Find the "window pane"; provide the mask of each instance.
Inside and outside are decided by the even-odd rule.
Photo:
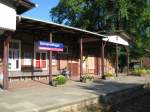
[[[12,48],[15,49],[19,49],[19,43],[17,42],[13,42],[12,44]]]
[[[40,68],[40,61],[36,61],[36,68]]]
[[[46,54],[44,53],[40,54],[43,56],[41,56],[42,60],[46,60]]]
[[[40,53],[36,53],[36,60],[40,60]]]
[[[15,59],[19,59],[19,50],[15,50],[14,53],[14,57]]]
[[[20,61],[16,60],[16,66],[17,70],[19,67],[19,62]]]
[[[41,68],[46,68],[46,61],[42,61],[41,66]]]

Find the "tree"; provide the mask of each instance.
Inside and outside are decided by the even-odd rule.
[[[150,43],[149,45],[150,39],[150,0],[60,0],[59,4],[50,11],[50,14],[54,22],[61,23],[88,30],[99,32],[107,32],[105,33],[121,30],[123,30],[127,32],[135,37],[134,42],[131,47],[132,54],[134,54],[133,57],[138,58],[144,55],[144,49],[146,48],[150,49]]]

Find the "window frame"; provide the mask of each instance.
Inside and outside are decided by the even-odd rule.
[[[48,55],[47,51],[42,51],[37,49],[37,42],[34,42],[34,60],[33,67],[34,65],[34,70],[48,70]],[[40,54],[40,68],[36,68],[36,53],[39,53]],[[46,67],[44,68],[41,67],[42,66],[41,61],[42,63],[42,58],[41,54],[44,53],[45,53],[45,55]]]
[[[11,68],[11,69],[8,67],[8,71],[21,71],[21,40],[12,39],[10,42],[13,42],[11,43],[16,42],[17,42],[19,46],[19,49],[11,48],[9,46],[9,53],[11,49],[12,50],[18,50],[19,51],[19,55],[18,60],[19,61],[18,64],[18,68],[14,69]],[[8,65],[9,67],[9,61],[10,53],[8,56]]]

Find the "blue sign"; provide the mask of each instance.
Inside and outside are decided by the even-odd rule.
[[[61,43],[52,43],[44,41],[38,41],[38,49],[40,50],[53,51],[63,51],[64,47],[65,46]]]

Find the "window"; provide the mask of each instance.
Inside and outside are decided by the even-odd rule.
[[[88,57],[87,60],[88,58],[87,62],[88,60],[88,69],[95,69],[95,61],[94,57]]]
[[[35,69],[47,70],[47,52],[46,51],[40,51],[36,49],[36,47],[35,47],[35,50],[34,51],[35,53],[34,53],[34,67]],[[36,46],[36,45],[35,45]]]
[[[8,63],[9,67],[8,65],[9,71],[17,71],[21,69],[21,61],[20,56],[21,58],[21,41],[19,40],[13,40],[10,42],[9,51],[9,61],[8,59],[9,62]]]

